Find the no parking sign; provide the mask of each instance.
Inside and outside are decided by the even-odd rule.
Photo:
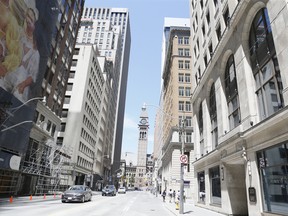
[[[184,164],[187,164],[188,162],[188,156],[184,154],[180,156],[180,162]]]

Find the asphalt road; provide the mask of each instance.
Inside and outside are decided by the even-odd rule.
[[[150,193],[142,191],[130,191],[125,194],[118,194],[113,197],[108,197],[94,194],[91,202],[79,203],[61,203],[61,199],[41,199],[29,201],[29,197],[23,201],[14,199],[16,200],[12,203],[6,202],[2,202],[0,205],[0,215],[3,216],[64,216],[163,216],[174,216],[165,206],[161,199],[157,198]]]

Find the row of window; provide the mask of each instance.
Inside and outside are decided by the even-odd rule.
[[[282,108],[283,100],[282,92],[283,88],[278,61],[276,55],[273,41],[270,37],[271,32],[270,23],[266,8],[264,8],[257,13],[251,27],[249,41],[249,46],[254,48],[250,53],[250,59],[253,72],[256,90],[255,94],[258,104],[258,110],[260,121],[268,117]],[[228,59],[226,64],[224,81],[225,85],[225,92],[228,110],[229,129],[232,129],[238,126],[241,122],[240,102],[239,101],[237,81],[236,70],[233,53]],[[210,89],[209,101],[208,106],[211,124],[212,146],[213,150],[218,144],[218,134],[216,100],[215,94],[216,90],[214,84],[213,84]],[[200,153],[201,155],[205,154],[203,138],[203,117],[202,104],[200,104],[198,115],[199,128],[201,140],[200,141]],[[258,66],[253,68],[256,63]],[[266,29],[263,31],[263,26]],[[264,49],[266,52],[262,53]]]

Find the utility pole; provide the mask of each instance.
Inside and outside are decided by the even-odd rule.
[[[184,201],[183,197],[184,193],[184,165],[181,161],[180,167],[181,165],[180,172],[180,201],[179,210],[179,214],[183,214],[184,212]],[[184,153],[185,137],[184,131],[185,121],[183,117],[181,123],[181,154],[182,156]]]

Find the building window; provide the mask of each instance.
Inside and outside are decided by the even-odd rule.
[[[74,54],[75,55],[79,55],[80,48],[79,50],[79,48],[75,48],[74,51],[73,55]]]
[[[181,83],[185,82],[184,81],[184,74],[180,73],[178,76],[178,81]]]
[[[191,95],[191,87],[185,87],[185,95],[186,97],[190,97]]]
[[[218,43],[221,39],[221,28],[220,23],[216,29],[216,33],[218,41]]]
[[[260,116],[260,121],[268,117],[282,108],[283,100],[282,89],[283,91],[282,81],[279,67],[277,58],[275,54],[275,50],[269,18],[267,12],[266,8],[259,11],[256,15],[252,23],[250,31],[249,43],[250,49],[250,59],[256,85],[256,93],[258,104]]]
[[[236,73],[235,64],[233,55],[231,55],[228,60],[225,71],[225,91],[228,109],[228,115],[230,130],[238,126],[239,125],[241,120],[240,115],[240,106],[239,102],[238,91]]]
[[[179,89],[179,96],[184,96],[184,87],[180,86]]]
[[[184,37],[184,43],[185,45],[189,45],[189,37]]]
[[[185,61],[185,69],[190,69],[190,61]]]
[[[183,60],[179,60],[178,63],[178,68],[180,69],[184,69],[184,65]]]
[[[185,55],[186,56],[190,56],[190,49],[184,49]]]
[[[183,37],[178,37],[178,44],[183,44]]]
[[[69,104],[70,102],[71,97],[69,96],[65,96],[64,100],[64,104]]]
[[[208,63],[207,55],[205,54],[203,58],[204,62],[205,68],[207,67]]]
[[[226,25],[227,26],[231,25],[230,24],[230,18],[229,9],[228,6],[223,14],[223,18]]]
[[[65,132],[66,127],[66,123],[61,123],[60,128],[60,132]]]
[[[185,81],[186,83],[190,83],[191,82],[190,75],[191,74],[185,74]]]
[[[184,111],[184,102],[183,101],[179,101],[179,111]]]
[[[215,149],[217,147],[218,143],[218,132],[217,115],[217,107],[216,102],[215,87],[214,83],[213,83],[210,90],[209,101],[210,105],[209,110],[211,123],[211,127],[212,143],[212,149]]]
[[[210,56],[211,59],[213,55],[213,49],[212,42],[211,42],[208,47]]]
[[[203,115],[202,102],[199,107],[198,119],[199,125],[200,142],[200,155],[203,156],[204,154],[204,143],[203,128],[204,130],[203,123]]]
[[[203,24],[202,27],[202,34],[204,38],[205,36],[205,24]]]
[[[211,182],[211,202],[214,204],[221,204],[221,187],[220,174],[220,170],[218,165],[217,167],[216,167],[209,169],[209,174]]]
[[[288,204],[287,206],[288,198],[288,145],[287,141],[281,144],[262,151],[257,152],[258,167],[260,174],[260,179],[262,186],[262,198],[264,207],[264,211],[281,215],[287,214],[288,210]]]
[[[184,53],[182,48],[179,48],[178,51],[178,55],[180,56],[184,56]]]
[[[192,117],[191,116],[187,116],[186,119],[185,123],[186,121],[186,125],[184,126],[188,127],[192,127]]]
[[[61,117],[63,118],[67,118],[68,114],[68,109],[63,109],[62,112]]]
[[[210,21],[210,15],[209,10],[206,15],[207,26],[208,25],[209,27]]]
[[[68,83],[67,86],[66,90],[68,91],[72,91],[73,85],[73,83]]]
[[[77,65],[77,59],[73,59],[71,65],[72,67],[76,67]]]
[[[191,102],[187,101],[185,103],[185,111],[186,111],[190,112],[191,110]]]

